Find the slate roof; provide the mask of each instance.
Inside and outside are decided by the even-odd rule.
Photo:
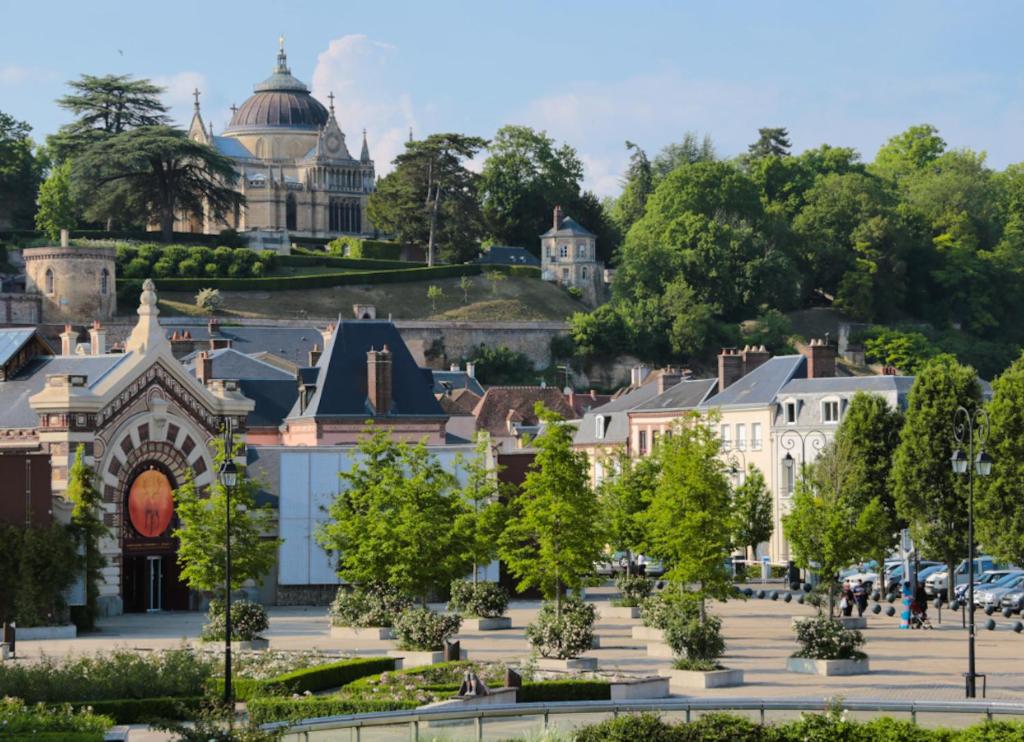
[[[305,411],[301,413],[293,406],[289,419],[356,416],[362,418],[372,415],[372,410],[368,404],[367,351],[388,346],[392,356],[392,416],[446,417],[433,393],[433,379],[430,370],[419,368],[392,322],[379,320],[338,321],[337,328],[317,367],[317,388]]]
[[[314,344],[323,346],[323,335],[314,327],[267,327],[243,325],[221,325],[216,336],[229,339],[233,348],[247,354],[253,354],[263,351],[279,356],[298,366],[306,366],[308,362],[308,355]],[[210,336],[207,325],[178,324],[172,323],[162,324],[169,338],[174,331],[183,332],[188,331],[194,341],[209,342]]]
[[[681,381],[660,394],[634,408],[635,412],[652,412],[693,409],[714,393],[717,383],[717,378],[706,379],[686,380]]]
[[[468,389],[460,389],[449,393],[437,395],[438,402],[445,413],[451,416],[469,416],[473,415],[475,407],[479,403],[481,396]]]
[[[294,385],[294,375],[266,362],[232,348],[223,348],[210,351],[206,351],[212,362],[211,366],[212,378],[227,379],[240,379],[285,380]],[[181,359],[187,370],[194,375],[200,350]]]
[[[240,379],[239,386],[242,394],[255,402],[255,408],[246,416],[247,427],[277,427],[281,425],[296,402],[298,395],[298,387],[294,379],[283,380],[279,379]]]
[[[433,378],[435,395],[462,389],[468,389],[478,396],[483,396],[485,390],[478,380],[470,375],[466,371],[436,370],[431,370]]]
[[[491,246],[478,257],[476,262],[487,265],[519,265],[540,266],[542,261],[525,248],[514,246]]]
[[[253,159],[253,155],[239,140],[232,137],[213,136],[213,144],[216,150],[222,154],[235,159]]]
[[[658,395],[658,383],[653,377],[648,383],[628,391],[605,404],[590,411],[583,417],[574,438],[574,445],[596,445],[625,443],[628,438],[629,427],[628,412],[645,403]],[[605,436],[599,439],[596,435],[596,418],[599,414],[606,417]]]
[[[0,328],[0,366],[6,364],[31,338],[35,333],[35,328]]]
[[[552,227],[540,237],[560,237],[567,236],[590,237],[596,237],[593,233],[583,227],[571,217],[564,217],[561,221],[557,230]]]
[[[568,419],[572,419],[574,412],[559,389],[552,387],[526,386],[492,386],[487,389],[484,395],[477,404],[473,412],[477,419],[476,426],[478,430],[485,430],[496,436],[509,436],[509,420],[520,426],[533,426],[539,422],[533,408],[536,402],[541,401],[550,409]]]
[[[83,374],[87,376],[87,386],[92,387],[108,372],[126,358],[126,354],[109,354],[96,356],[39,356],[29,362],[16,373],[11,380],[0,382],[0,428],[35,428],[39,422],[38,415],[30,407],[29,398],[44,389],[47,375],[64,374]]]
[[[712,396],[699,406],[703,408],[717,408],[731,406],[748,406],[767,405],[773,403],[780,389],[792,379],[805,376],[806,372],[806,364],[804,355],[788,355],[774,357],[733,383],[720,393]]]
[[[805,378],[794,379],[783,386],[779,392],[779,396],[802,394],[854,393],[858,391],[875,392],[895,392],[901,395],[908,394],[914,382],[914,376],[900,376],[883,375],[877,376],[834,377],[809,379]]]

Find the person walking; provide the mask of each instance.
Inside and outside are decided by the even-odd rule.
[[[852,589],[853,596],[855,601],[859,617],[862,617],[867,608],[868,598],[867,591],[864,586],[861,579],[857,579],[855,584]]]
[[[844,582],[842,587],[840,603],[839,605],[843,616],[847,617],[851,616],[854,604],[854,597],[849,582]]]

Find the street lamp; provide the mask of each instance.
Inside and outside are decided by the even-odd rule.
[[[967,474],[969,487],[968,536],[968,584],[967,603],[968,625],[968,671],[966,675],[966,698],[976,698],[976,684],[974,594],[975,547],[974,532],[974,476],[988,476],[991,472],[993,461],[983,448],[989,429],[988,414],[982,409],[977,409],[972,417],[970,411],[962,406],[958,406],[953,418],[953,438],[957,446],[950,459],[951,467],[956,475]],[[961,448],[966,444],[968,450],[966,454]],[[976,441],[979,453],[975,454]]]
[[[225,426],[225,462],[219,474],[220,481],[225,490],[226,529],[225,534],[225,680],[224,700],[226,704],[230,704],[232,699],[231,643],[232,639],[231,604],[231,493],[237,482],[238,469],[233,459],[233,440],[230,420],[227,420]]]

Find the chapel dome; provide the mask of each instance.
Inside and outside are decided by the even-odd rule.
[[[254,86],[254,93],[234,113],[225,133],[271,128],[281,128],[317,131],[328,122],[329,116],[327,109],[310,94],[306,85],[291,75],[282,44],[277,57],[277,65],[272,75]]]

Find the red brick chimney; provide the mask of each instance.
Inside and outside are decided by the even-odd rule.
[[[196,358],[195,371],[196,376],[199,382],[205,386],[208,381],[213,377],[212,366],[212,360],[206,351],[201,351]]]
[[[668,367],[662,370],[657,380],[657,391],[660,394],[666,391],[682,381],[684,377],[683,373],[679,368]]]
[[[553,216],[553,229],[557,231],[560,227],[563,218],[563,214],[562,209],[560,205],[556,205],[554,209]]]
[[[718,357],[718,391],[721,392],[743,376],[743,358],[740,352],[734,348],[723,348]]]
[[[367,354],[367,363],[368,399],[377,417],[390,414],[392,402],[392,374],[391,353],[385,344],[380,351],[371,349]]]
[[[827,378],[834,377],[836,373],[836,348],[825,340],[819,339],[811,339],[805,351],[807,362],[807,378]]]
[[[771,359],[771,354],[764,345],[759,346],[745,346],[742,353],[743,363],[743,374],[746,375],[766,362]]]

